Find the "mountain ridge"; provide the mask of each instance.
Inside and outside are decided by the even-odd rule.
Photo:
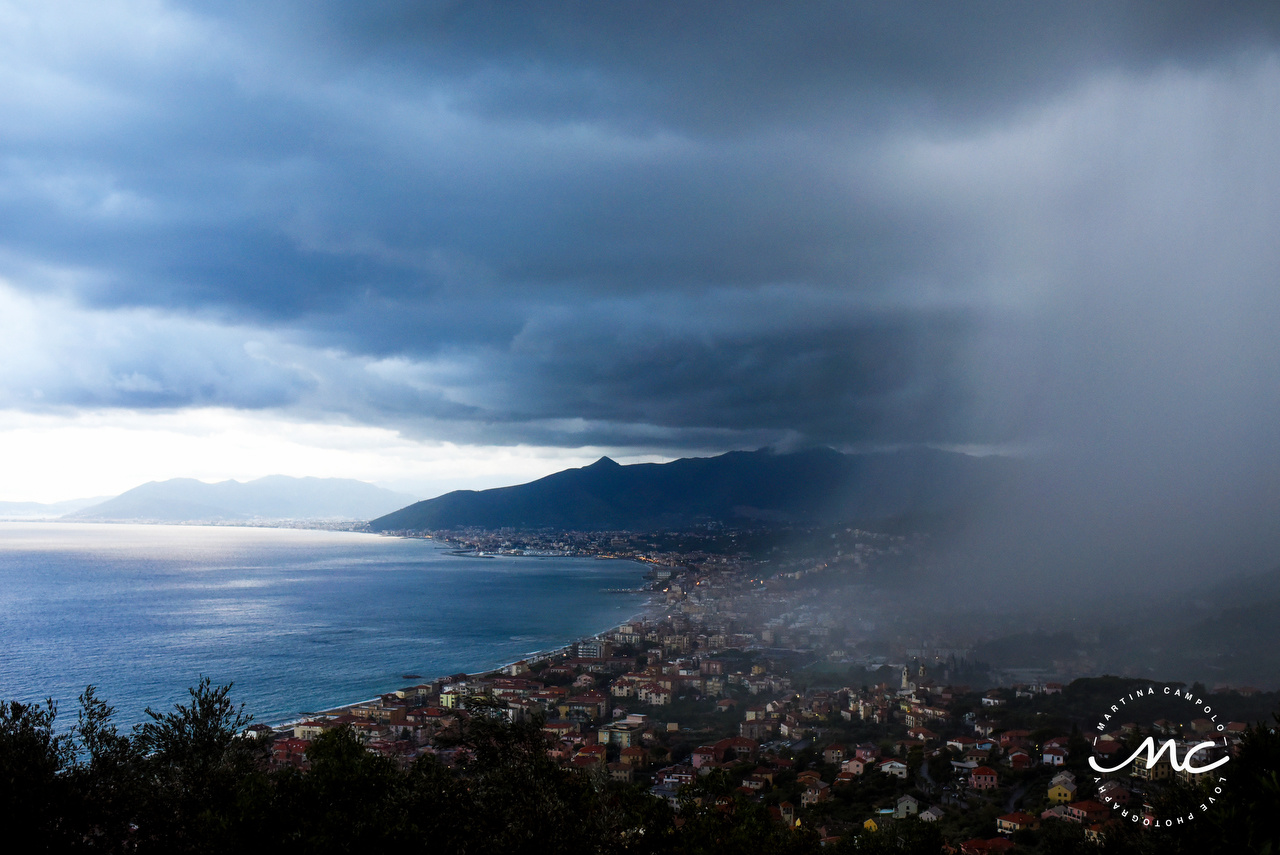
[[[606,457],[581,468],[563,470],[528,483],[480,491],[460,490],[420,502],[369,522],[374,531],[467,528],[557,528],[567,530],[648,530],[710,522],[740,524],[761,521],[780,523],[825,523],[857,519],[883,519],[906,514],[947,512],[978,496],[1007,474],[1012,464],[1006,459],[982,458],[928,449],[847,455],[826,447],[788,453],[766,450],[729,452],[715,457],[679,459],[671,462],[622,465]]]

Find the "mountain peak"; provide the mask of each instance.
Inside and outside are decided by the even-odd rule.
[[[998,474],[987,464],[956,454],[939,458],[897,454],[846,455],[826,447],[798,453],[733,452],[710,458],[686,458],[663,464],[620,465],[606,456],[585,467],[555,473],[528,484],[483,491],[448,494],[407,507],[369,523],[373,531],[467,528],[557,529],[587,531],[680,529],[714,520],[730,525],[752,526],[763,522],[814,525],[836,522],[897,519],[909,514],[940,515],[989,490],[989,481]]]

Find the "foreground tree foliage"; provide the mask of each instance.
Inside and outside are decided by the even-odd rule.
[[[722,773],[713,773],[683,791],[679,813],[640,789],[561,767],[547,756],[545,739],[538,722],[508,723],[501,708],[479,702],[450,739],[462,762],[449,770],[428,754],[408,767],[366,750],[353,730],[340,727],[314,740],[307,752],[310,770],[268,770],[269,741],[242,735],[252,718],[230,702],[230,686],[214,687],[207,678],[189,691],[190,699],[164,714],[147,709],[148,721],[123,734],[112,724],[112,710],[89,686],[80,698],[76,724],[59,732],[56,704],[0,703],[0,821],[13,851],[179,853],[270,851],[282,853],[346,853],[382,847],[423,847],[463,855],[650,853],[817,853],[821,847],[813,830],[779,825],[761,804],[743,798]],[[1132,827],[1116,831],[1102,847],[1085,840],[1081,826],[1055,822],[1018,840],[1021,851],[1048,853],[1138,853],[1223,852],[1280,855],[1280,737],[1274,727],[1252,730],[1232,767],[1221,809],[1175,834],[1155,835]],[[833,851],[868,853],[938,853],[944,844],[935,827],[911,820],[878,832],[851,829]]]

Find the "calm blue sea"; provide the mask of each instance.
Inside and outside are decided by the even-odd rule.
[[[128,725],[142,719],[145,706],[166,711],[204,674],[220,684],[234,681],[233,698],[245,702],[257,721],[270,723],[365,698],[414,682],[401,675],[435,676],[488,669],[614,626],[644,608],[644,595],[608,594],[602,589],[638,587],[644,570],[633,562],[551,558],[472,558],[455,556],[433,541],[398,539],[365,534],[252,528],[0,522],[0,699],[30,701],[52,696],[60,702],[60,723],[74,721],[76,696],[91,682],[117,710],[117,722]]]

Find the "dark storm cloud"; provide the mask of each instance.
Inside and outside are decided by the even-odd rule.
[[[454,82],[456,98],[468,108],[541,120],[615,121],[630,128],[681,127],[696,132],[754,132],[763,124],[804,125],[877,124],[917,113],[925,121],[1004,111],[1023,100],[1103,68],[1144,69],[1165,63],[1219,61],[1223,52],[1271,42],[1280,32],[1280,13],[1266,2],[1233,4],[1167,3],[1158,5],[1099,2],[1054,6],[1011,2],[945,3],[810,3],[793,6],[747,2],[718,4],[585,2],[543,4],[385,2],[369,4],[329,4],[330,14],[316,16],[310,3],[294,14],[273,12],[270,27],[299,34],[301,42],[338,60],[394,69],[406,64]]]
[[[532,363],[554,367],[521,385],[512,376],[502,393],[539,417],[564,418],[579,416],[605,422],[650,423],[674,427],[731,429],[746,426],[782,433],[802,424],[812,440],[838,444],[853,436],[898,436],[903,441],[928,441],[948,417],[943,407],[945,376],[965,331],[964,317],[921,317],[905,313],[832,313],[830,307],[791,291],[751,295],[685,295],[660,307],[566,313],[537,319],[516,338],[514,352]],[[682,321],[666,320],[682,308],[690,315]]]
[[[1163,79],[1161,75],[1267,74],[1278,26],[1272,4],[1074,4],[1051,9],[1029,4],[546,4],[137,4],[109,5],[103,21],[40,20],[40,7],[15,5],[0,167],[0,265],[10,287],[38,298],[55,293],[99,312],[152,308],[151,325],[169,319],[198,361],[177,359],[132,337],[103,348],[99,370],[15,380],[69,404],[266,406],[395,426],[421,436],[486,442],[621,446],[660,452],[724,448],[797,438],[834,444],[1007,442],[1040,437],[1050,429],[1040,393],[1065,400],[1084,376],[1058,347],[1095,318],[1092,306],[1053,321],[1065,283],[1055,242],[1088,236],[1086,223],[1115,206],[1105,151],[1094,165],[1064,156],[1002,171],[1000,134],[1091,96],[1099,81]],[[1219,178],[1253,168],[1254,155],[1202,155]],[[1080,274],[1113,279],[1121,248]],[[1119,287],[1140,302],[1152,296],[1126,279]],[[1158,156],[1161,124],[1141,128]],[[1153,187],[1180,176],[1157,165]],[[1007,293],[1040,288],[1050,297],[1014,298]],[[265,349],[234,347],[237,337],[261,340]],[[93,350],[70,348],[66,358],[94,360]],[[1254,258],[1266,234],[1242,250]]]

